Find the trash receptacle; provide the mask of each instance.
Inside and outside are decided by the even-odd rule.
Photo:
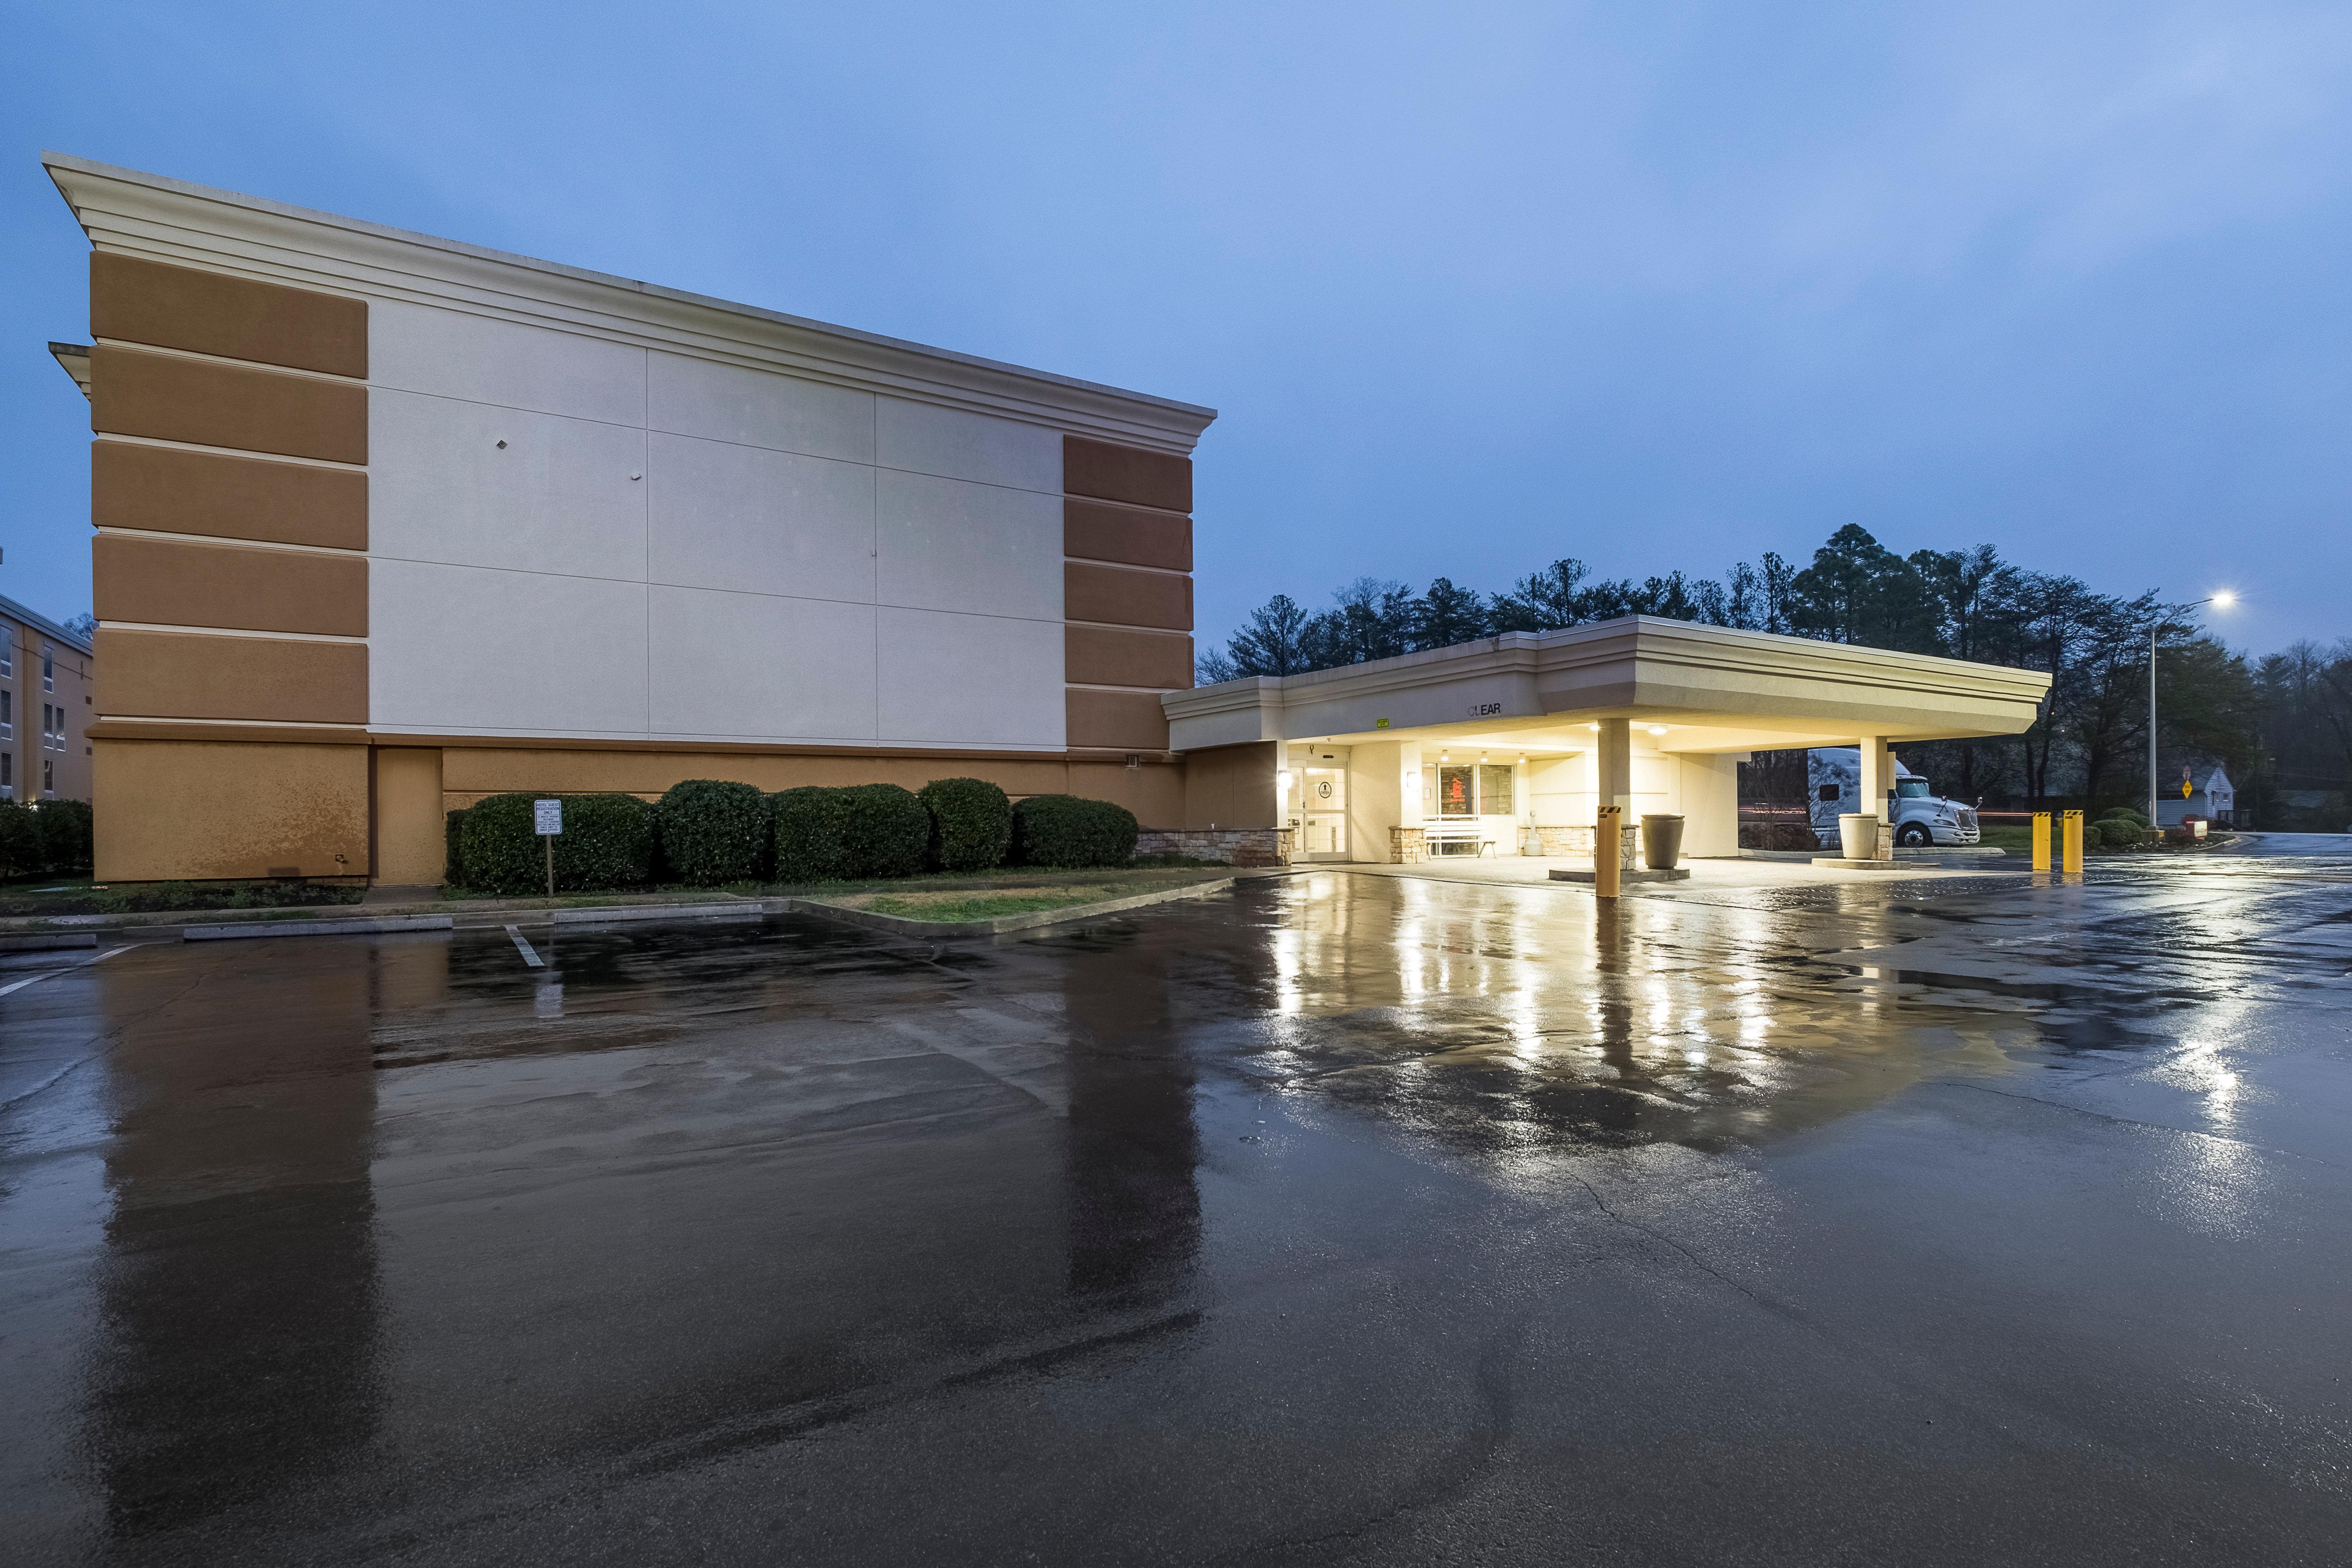
[[[1677,866],[1685,818],[1679,815],[1644,815],[1641,820],[1641,833],[1646,866],[1653,869],[1673,869]]]

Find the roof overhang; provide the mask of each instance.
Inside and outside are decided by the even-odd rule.
[[[1216,410],[861,331],[759,308],[228,192],[49,152],[43,163],[95,247],[332,292],[419,303],[802,376],[1181,455],[1189,455]]]
[[[1655,742],[1661,750],[1718,752],[1853,742],[1864,735],[1911,741],[2015,734],[2032,726],[2051,682],[2042,672],[1643,616],[1632,616],[1555,632],[1506,635],[1453,647],[1286,678],[1249,678],[1163,696],[1172,749],[1182,751],[1274,740],[1379,741],[1412,732],[1442,740],[1513,746],[1607,718],[1626,718],[1666,731]]]

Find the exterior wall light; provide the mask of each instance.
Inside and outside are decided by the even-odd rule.
[[[1668,732],[1668,727],[1662,725],[1653,725],[1648,727],[1647,732],[1654,736],[1662,736]]]
[[[1277,776],[1278,790],[1286,793],[1293,785],[1293,774],[1288,769],[1278,770]]]

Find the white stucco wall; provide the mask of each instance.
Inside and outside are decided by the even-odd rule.
[[[377,300],[371,308],[370,485],[371,721],[378,731],[731,742],[840,742],[1060,750],[1064,745],[1061,434],[1044,426],[432,306]]]

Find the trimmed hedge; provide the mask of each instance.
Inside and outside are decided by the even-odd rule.
[[[1062,795],[1027,796],[1013,807],[1013,854],[1020,863],[1043,867],[1080,868],[1126,865],[1132,858],[1140,827],[1134,815],[1116,804]]]
[[[651,881],[655,847],[655,808],[631,795],[598,794],[563,795],[563,832],[553,840],[556,890],[584,891],[642,886]],[[466,811],[458,835],[459,861],[469,889],[486,893],[517,895],[545,891],[544,850],[533,829],[533,801],[545,796],[519,793],[488,797]]]
[[[839,789],[822,786],[802,786],[780,792],[773,798],[773,863],[777,879],[789,882],[845,879],[849,874],[845,803]]]
[[[767,797],[752,784],[714,780],[688,780],[672,786],[658,802],[656,818],[662,858],[668,877],[691,886],[711,886],[763,879],[773,857],[773,814]]]
[[[2118,805],[2101,812],[2098,821],[2126,819],[2144,828],[2150,825],[2146,814],[2130,805]]]
[[[914,875],[922,869],[931,833],[931,816],[914,794],[897,784],[878,784],[846,787],[837,792],[844,797],[844,836],[849,878],[887,878]]]
[[[2137,816],[2105,817],[2090,826],[2102,844],[2107,848],[2116,849],[2129,847],[2144,841],[2147,830]]]
[[[993,783],[970,778],[934,780],[917,794],[931,819],[926,863],[933,868],[950,871],[972,871],[992,868],[1003,863],[1010,847],[1013,830],[1013,806],[1004,791]]]

